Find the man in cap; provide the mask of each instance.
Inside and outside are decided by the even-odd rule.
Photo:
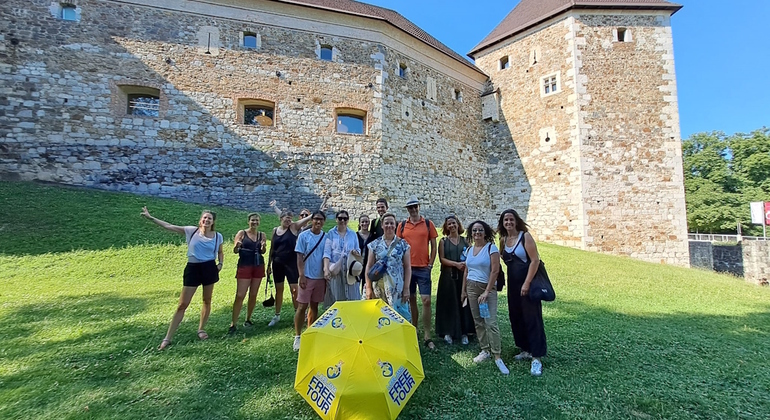
[[[409,214],[408,218],[399,224],[395,233],[410,245],[410,251],[412,274],[410,285],[410,305],[412,324],[417,328],[419,317],[416,293],[418,286],[423,312],[422,320],[425,346],[434,351],[435,346],[431,338],[431,293],[432,287],[431,272],[437,253],[437,232],[434,223],[420,215],[419,208],[419,200],[415,197],[410,197],[405,206]]]

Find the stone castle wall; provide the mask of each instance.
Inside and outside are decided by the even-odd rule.
[[[687,229],[683,182],[681,143],[678,117],[676,84],[670,20],[667,15],[619,14],[582,14],[576,17],[575,30],[578,59],[581,64],[577,71],[584,81],[579,95],[581,164],[585,194],[583,198],[586,220],[585,249],[620,254],[645,260],[673,264],[686,264],[688,260]],[[616,40],[618,28],[626,28],[625,43]]]
[[[310,31],[295,30],[199,13],[187,13],[99,1],[77,1],[80,22],[67,22],[50,15],[46,1],[22,2],[13,0],[0,7],[0,34],[3,47],[0,71],[4,97],[0,105],[0,171],[10,176],[150,194],[248,208],[264,209],[271,198],[293,209],[317,205],[323,193],[329,193],[331,205],[354,212],[369,211],[378,195],[403,202],[412,193],[427,197],[449,209],[466,202],[473,178],[459,172],[448,184],[444,156],[434,153],[435,148],[462,149],[475,161],[480,161],[467,133],[480,106],[475,88],[432,70],[412,58],[409,82],[395,81],[392,72],[406,56],[383,44]],[[161,90],[159,118],[127,116],[121,85],[149,86]],[[241,124],[238,103],[245,99],[261,99],[275,103],[275,126],[266,127]],[[366,111],[368,129],[365,135],[340,134],[335,131],[335,112],[339,107]],[[429,74],[436,79],[441,96],[427,108],[418,103],[425,95],[425,77]],[[240,46],[243,31],[258,33],[260,44],[256,50]],[[321,61],[317,54],[321,43],[334,46],[334,62]],[[407,121],[400,118],[402,98],[410,98],[415,115]],[[214,34],[213,54],[203,54],[200,33]],[[448,86],[462,88],[466,94],[462,102],[447,100]],[[408,140],[422,144],[407,160],[399,159]],[[458,211],[478,210],[481,206],[459,206]],[[483,188],[470,197],[486,197]]]
[[[486,121],[485,126],[489,142],[491,189],[493,206],[497,214],[508,208],[514,208],[524,217],[538,238],[547,242],[576,247],[581,247],[582,234],[580,174],[578,166],[579,153],[571,138],[571,114],[575,113],[570,103],[572,88],[569,74],[572,51],[564,41],[569,31],[566,20],[561,20],[520,37],[515,38],[476,58],[476,64],[490,76],[495,90],[499,89],[500,122]],[[557,73],[563,85],[561,91],[545,97],[540,94],[541,77]],[[501,69],[500,59],[507,59],[510,67]]]
[[[613,14],[570,13],[549,21],[479,53],[476,62],[491,78],[494,89],[499,89],[501,118],[499,123],[485,122],[488,135],[498,156],[513,155],[506,148],[514,147],[516,157],[490,163],[490,172],[501,179],[505,177],[505,168],[513,167],[515,175],[507,183],[497,182],[491,187],[498,213],[509,203],[520,208],[537,236],[544,241],[596,251],[630,256],[649,261],[689,265],[679,127],[670,20],[666,17],[635,12],[618,12]],[[544,91],[544,77],[555,77],[559,88],[556,93]],[[617,42],[618,28],[627,28],[627,42]],[[499,60],[508,57],[510,68],[501,69]]]

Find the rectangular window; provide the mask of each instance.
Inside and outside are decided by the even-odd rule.
[[[243,47],[252,49],[256,49],[257,47],[257,36],[255,33],[245,32],[243,34]]]
[[[361,135],[366,134],[366,111],[355,109],[344,108],[336,110],[336,119],[335,130],[337,133],[352,134],[357,134]]]
[[[76,12],[76,8],[74,5],[68,4],[62,4],[61,9],[61,19],[63,20],[72,21],[76,21],[77,19]]]
[[[507,69],[510,67],[510,63],[509,58],[508,56],[503,56],[505,57],[500,58],[499,63],[499,69],[502,70]]]
[[[239,98],[237,102],[238,104],[238,122],[245,125],[270,127],[275,125],[275,103],[267,100],[257,99]]]
[[[560,92],[560,72],[548,75],[541,78],[541,97],[547,96],[553,94]]]
[[[331,46],[329,45],[322,45],[320,51],[320,59],[326,61],[332,61],[333,59],[333,50]]]
[[[617,33],[618,36],[617,39],[618,42],[625,42],[626,40],[626,29],[624,28],[618,28]]]
[[[453,99],[458,101],[462,102],[462,92],[458,89],[453,89]]]
[[[406,78],[407,70],[407,65],[403,63],[401,63],[399,64],[398,75],[402,78]]]
[[[127,94],[127,101],[128,105],[127,112],[128,115],[152,117],[159,117],[159,107],[160,103],[159,96],[145,93]]]

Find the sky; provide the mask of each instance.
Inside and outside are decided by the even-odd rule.
[[[770,84],[767,80],[770,70],[770,40],[765,31],[770,13],[770,0],[683,0],[674,2],[685,6],[672,17],[681,132],[683,140],[698,132],[723,131],[729,135],[738,132],[746,133],[770,125]],[[517,4],[519,0],[476,0],[471,2],[455,0],[360,0],[365,2],[395,10],[449,47],[464,56],[488,34]]]

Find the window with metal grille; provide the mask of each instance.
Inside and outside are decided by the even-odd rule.
[[[127,94],[127,114],[136,116],[157,117],[159,116],[160,101],[159,95],[154,95],[145,93]]]

